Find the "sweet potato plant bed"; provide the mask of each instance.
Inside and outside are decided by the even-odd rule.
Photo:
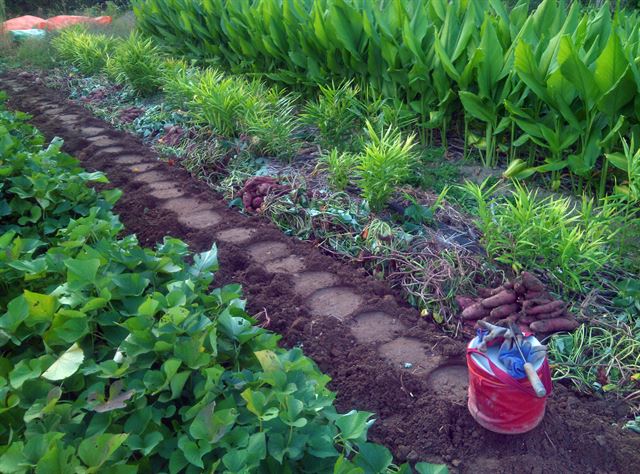
[[[113,185],[125,191],[116,208],[129,232],[136,233],[142,245],[151,245],[169,234],[182,238],[196,251],[211,247],[212,240],[218,242],[221,268],[216,285],[238,281],[249,298],[249,311],[266,326],[282,334],[285,346],[299,345],[334,379],[330,387],[338,392],[338,408],[354,408],[376,412],[379,418],[371,432],[372,438],[388,446],[399,459],[444,461],[456,472],[640,472],[640,438],[616,425],[626,414],[625,406],[578,396],[558,383],[548,402],[548,413],[540,426],[528,434],[512,437],[490,433],[478,426],[467,412],[465,394],[464,342],[449,338],[405,303],[403,297],[384,283],[369,277],[363,269],[321,253],[314,245],[286,237],[272,224],[257,217],[246,217],[229,207],[223,199],[185,171],[157,160],[156,155],[131,135],[115,130],[80,106],[66,100],[59,92],[7,75],[1,78],[15,108],[31,113],[35,125],[49,138],[60,135],[65,141],[65,151],[77,156],[88,170],[104,170]]]

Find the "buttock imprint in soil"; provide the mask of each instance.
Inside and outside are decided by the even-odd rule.
[[[455,364],[451,365],[445,365],[437,368],[429,374],[428,383],[432,389],[439,395],[454,402],[464,402],[467,396],[467,392],[469,383],[468,378],[468,371],[466,365],[462,364]]]
[[[379,353],[396,368],[417,375],[426,375],[432,370],[438,367],[442,362],[440,357],[428,351],[420,340],[413,338],[400,337],[380,346]]]
[[[99,135],[92,137],[86,138],[87,141],[91,143],[100,148],[113,146],[118,144],[118,140],[109,137],[105,135]]]
[[[133,179],[135,181],[142,182],[147,184],[156,182],[161,181],[166,181],[167,177],[166,173],[158,171],[148,171],[143,173],[135,174],[134,172]]]
[[[185,215],[179,215],[177,220],[181,223],[189,227],[197,229],[203,229],[219,223],[222,221],[222,217],[217,212],[210,210],[201,210]]]
[[[290,249],[285,243],[274,241],[269,241],[265,242],[258,242],[248,247],[248,252],[252,259],[259,263],[264,263],[287,256],[291,253]]]
[[[35,107],[41,109],[45,107],[57,106],[45,100],[32,100],[34,101],[26,102],[31,104]]]
[[[73,114],[64,114],[57,117],[60,122],[67,124],[72,124],[77,122],[81,120],[81,117],[77,115]]]
[[[173,181],[168,180],[166,181],[158,181],[153,183],[149,183],[147,186],[153,190],[173,189],[178,187],[177,183]]]
[[[119,146],[111,146],[100,149],[98,152],[100,154],[120,154],[124,152],[125,151],[123,147]]]
[[[330,287],[334,285],[338,282],[338,278],[333,274],[326,272],[306,272],[294,275],[292,277],[294,287],[294,292],[298,295],[304,297],[308,296],[318,290],[324,288]]]
[[[152,196],[158,199],[172,199],[180,197],[184,195],[184,192],[176,187],[172,188],[167,188],[154,190],[149,193]]]
[[[217,239],[223,241],[223,242],[240,244],[248,241],[255,235],[256,231],[255,229],[244,227],[236,227],[234,228],[227,229],[217,232],[215,235]]]
[[[265,271],[272,273],[295,273],[301,271],[305,269],[305,265],[303,257],[292,255],[283,258],[270,261],[265,264]]]
[[[89,127],[81,127],[79,131],[82,134],[86,137],[93,137],[101,134],[107,131],[104,129],[105,128],[88,126]]]
[[[150,183],[146,185],[152,190],[149,194],[159,199],[173,199],[181,196],[185,193],[178,187],[177,183],[170,181],[160,181],[158,182]]]
[[[151,162],[153,163],[148,163],[136,164],[129,167],[130,170],[135,173],[140,173],[148,171],[158,166],[158,163],[155,163]]]
[[[318,290],[311,295],[308,301],[308,306],[312,315],[317,316],[324,317],[328,316],[343,320],[359,308],[363,302],[363,298],[352,290],[344,287],[332,287]]]
[[[204,202],[191,198],[176,198],[168,201],[162,205],[162,208],[174,212],[179,216],[183,216],[188,214],[192,214],[196,212],[207,210],[211,211],[211,206]],[[148,173],[154,173],[153,171]]]
[[[146,158],[142,156],[136,155],[124,155],[116,157],[112,160],[120,164],[133,164],[140,163],[146,160]]]
[[[65,110],[61,107],[53,107],[45,110],[42,112],[46,115],[56,115],[64,111]]]
[[[364,344],[368,343],[385,342],[392,340],[396,331],[405,329],[405,326],[397,319],[383,312],[368,312],[357,315],[351,327],[352,333],[359,342]]]

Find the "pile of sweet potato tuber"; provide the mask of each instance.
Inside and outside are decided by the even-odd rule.
[[[264,201],[264,198],[269,194],[273,194],[280,195],[288,193],[291,189],[287,186],[278,184],[275,178],[264,176],[260,176],[248,179],[240,192],[245,209],[248,211],[254,212],[258,210]]]
[[[478,291],[480,296],[476,298],[457,296],[456,300],[462,309],[461,315],[464,320],[471,321],[483,320],[501,326],[507,326],[511,321],[526,326],[534,333],[550,333],[562,331],[571,331],[577,328],[579,324],[573,314],[567,310],[567,304],[562,301],[554,299],[546,290],[542,282],[531,273],[523,272],[519,278],[494,289],[483,288]]]

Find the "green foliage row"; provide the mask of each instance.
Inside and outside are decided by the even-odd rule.
[[[381,210],[398,185],[406,183],[417,164],[413,150],[414,137],[403,138],[397,130],[412,123],[411,119],[391,102],[380,97],[363,99],[357,86],[347,83],[322,86],[317,99],[310,101],[298,115],[297,95],[284,92],[276,87],[268,87],[262,80],[226,75],[216,69],[190,66],[185,62],[164,57],[151,41],[134,33],[125,41],[70,28],[53,40],[53,48],[68,62],[86,74],[94,74],[103,71],[111,78],[129,85],[141,95],[152,95],[162,89],[170,105],[186,112],[193,124],[211,127],[218,134],[228,138],[249,135],[253,152],[289,159],[294,157],[300,146],[299,134],[305,124],[318,132],[315,141],[324,147],[357,150],[354,156],[344,152],[328,168],[332,181],[341,190],[354,178],[372,209]],[[97,47],[108,43],[108,48]],[[98,65],[96,57],[103,59]],[[357,166],[352,169],[348,162]]]
[[[114,80],[129,84],[136,93],[142,96],[149,96],[158,92],[160,88],[160,82],[163,72],[163,61],[159,51],[148,38],[143,38],[133,31],[127,39],[119,38],[104,34],[90,32],[81,27],[64,29],[51,40],[52,47],[59,58],[65,63],[76,68],[79,72],[89,75],[105,72]]]
[[[605,154],[621,150],[620,135],[638,135],[638,99],[640,46],[637,11],[612,11],[607,2],[598,9],[586,8],[574,1],[569,8],[560,0],[544,0],[531,13],[528,0],[520,1],[509,10],[502,0],[281,0],[136,0],[133,5],[141,28],[172,49],[194,58],[217,62],[236,72],[258,73],[293,86],[321,85],[349,79],[383,97],[399,101],[416,116],[421,130],[441,129],[443,138],[452,126],[464,127],[467,142],[477,146],[486,165],[493,166],[501,155],[522,159],[523,164],[513,176],[523,177],[536,173],[549,173],[555,188],[564,174],[573,177],[576,189],[592,188],[603,195],[612,175]]]
[[[52,46],[59,57],[65,62],[77,68],[81,73],[88,74],[94,74],[103,70],[106,65],[109,58],[117,44],[117,40],[111,37],[104,35],[90,33],[80,28],[64,29],[56,36],[52,40]]]
[[[516,271],[535,268],[545,270],[549,276],[555,280],[557,290],[585,292],[593,286],[597,273],[607,265],[615,265],[616,250],[613,244],[622,245],[616,237],[616,229],[619,225],[620,209],[614,202],[604,202],[601,208],[596,207],[593,200],[584,197],[578,205],[569,198],[540,197],[537,192],[518,185],[506,196],[496,193],[497,185],[490,186],[486,180],[480,186],[468,181],[463,188],[475,202],[478,216],[476,223],[482,232],[482,241],[489,255],[496,260],[511,267]]]
[[[75,160],[60,151],[60,141],[47,146],[35,129],[25,124],[25,115],[8,113],[0,104],[0,320],[0,473],[78,473],[319,472],[352,473],[411,472],[409,465],[395,466],[387,448],[366,442],[366,432],[372,422],[370,413],[353,411],[339,415],[333,406],[334,394],[325,387],[329,379],[298,349],[279,349],[276,335],[258,327],[246,313],[238,285],[209,290],[217,264],[216,248],[191,257],[186,244],[169,236],[154,250],[140,248],[134,236],[118,237],[123,228],[110,208],[120,195],[118,191],[95,192],[88,183],[107,181],[101,173],[84,173]],[[447,471],[422,463],[415,466],[419,473]]]

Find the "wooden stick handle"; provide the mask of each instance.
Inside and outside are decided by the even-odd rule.
[[[537,396],[541,398],[546,396],[547,392],[542,382],[534,368],[531,363],[528,362],[524,364],[524,369],[528,379],[532,386]]]

